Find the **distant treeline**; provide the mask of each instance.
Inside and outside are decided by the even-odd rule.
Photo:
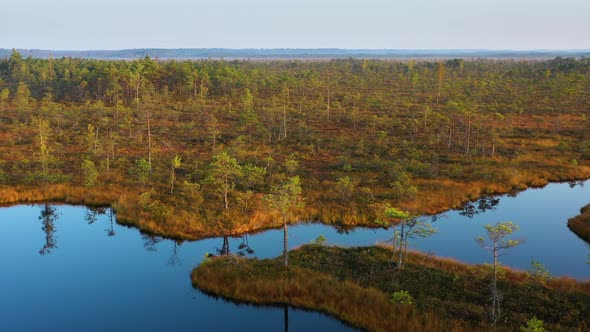
[[[41,58],[46,59],[50,57],[59,58],[64,57],[106,59],[136,59],[148,56],[153,58],[166,59],[298,59],[370,58],[376,59],[399,58],[407,59],[411,58],[436,59],[468,58],[525,59],[546,59],[558,57],[590,57],[590,50],[496,50],[474,49],[453,49],[449,50],[427,49],[423,50],[405,49],[340,49],[336,48],[314,49],[240,49],[206,48],[169,49],[145,48],[143,49],[108,50],[56,50],[20,49],[16,50],[25,57]],[[12,49],[0,49],[0,58],[5,58],[10,56]]]

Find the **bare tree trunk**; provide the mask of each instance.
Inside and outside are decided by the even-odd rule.
[[[491,154],[491,158],[494,158],[495,154],[495,148],[496,148],[495,144],[495,140],[493,140],[492,143]]]
[[[493,251],[494,260],[493,267],[492,295],[492,306],[491,310],[492,326],[498,321],[500,314],[499,310],[500,300],[498,295],[497,286],[497,279],[498,257],[499,252],[495,242],[494,244]]]
[[[229,185],[227,177],[225,179],[224,196],[224,203],[225,209],[227,212],[228,208],[228,185]]]
[[[394,231],[392,241],[392,255],[391,259],[392,265],[395,260],[395,254],[396,244],[396,240],[398,232],[397,233],[397,229],[394,225]]]

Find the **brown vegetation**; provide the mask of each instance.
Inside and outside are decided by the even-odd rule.
[[[206,292],[229,299],[264,305],[289,305],[301,308],[320,311],[336,317],[354,326],[371,331],[463,331],[468,330],[457,323],[443,320],[436,315],[421,313],[411,306],[392,304],[386,295],[375,288],[363,287],[349,281],[340,281],[333,277],[300,267],[287,267],[276,263],[254,260],[214,258],[212,263],[204,263],[192,272],[193,285]]]
[[[147,58],[134,61],[103,61],[87,59],[24,59],[16,51],[7,59],[0,59],[0,90],[4,107],[0,115],[0,203],[5,204],[51,200],[72,203],[113,205],[121,222],[132,223],[151,233],[186,239],[259,230],[280,225],[280,219],[265,203],[264,197],[287,178],[300,176],[304,206],[292,220],[311,220],[344,225],[372,225],[375,219],[374,206],[387,203],[416,214],[430,214],[456,207],[483,195],[505,193],[551,182],[590,178],[590,133],[588,126],[590,99],[590,61],[586,59],[559,59],[535,62],[477,60],[433,62],[361,60],[253,62],[243,61],[157,61]],[[234,166],[230,182],[222,181],[216,157],[226,155]]]
[[[485,315],[486,306],[489,302],[489,281],[490,267],[485,265],[466,265],[450,259],[440,259],[416,252],[410,252],[403,273],[390,264],[390,249],[378,247],[348,249],[310,245],[290,252],[292,266],[288,268],[281,266],[279,257],[273,260],[252,260],[229,258],[216,258],[197,267],[192,273],[193,285],[210,293],[231,299],[261,304],[287,304],[326,312],[357,326],[370,330],[491,330]],[[578,282],[569,278],[540,278],[528,273],[502,268],[498,285],[504,295],[502,301],[502,313],[497,329],[513,330],[523,325],[534,316],[544,321],[550,330],[578,329],[585,330],[589,328],[586,319],[590,313],[590,282]],[[405,289],[414,299],[413,306],[395,305],[386,300],[389,294]]]
[[[568,225],[569,229],[581,238],[585,240],[586,242],[590,243],[590,203],[582,208],[579,215],[568,220]]]

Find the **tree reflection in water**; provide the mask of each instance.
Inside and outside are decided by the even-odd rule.
[[[98,216],[102,215],[106,215],[107,208],[105,207],[87,207],[84,219],[88,224],[92,224],[96,222],[98,220]]]
[[[55,223],[58,218],[58,215],[55,208],[47,204],[45,204],[40,214],[39,218],[42,222],[42,229],[45,234],[45,243],[39,251],[39,255],[45,255],[50,254],[53,249],[57,247],[55,236],[55,230],[56,232]]]
[[[109,209],[110,226],[109,228],[104,231],[106,231],[108,236],[111,237],[116,235],[116,234],[114,230],[114,215],[113,210],[114,209],[110,208]]]
[[[289,316],[288,309],[289,309],[288,305],[284,305],[284,328],[285,332],[288,332],[289,328]]]
[[[479,199],[475,202],[468,202],[459,214],[463,216],[468,216],[466,217],[472,218],[476,215],[487,211],[491,211],[495,210],[500,202],[500,198],[492,197],[483,197]]]
[[[235,255],[241,257],[254,254],[255,252],[250,245],[248,238],[248,234],[244,234],[242,237],[242,242],[238,246]],[[232,255],[231,250],[229,239],[229,236],[225,235],[227,236],[223,236],[223,242],[221,247],[215,248],[216,254],[207,254],[207,257],[223,256],[227,256]]]
[[[86,222],[90,225],[94,224],[98,219],[100,215],[106,215],[108,211],[110,224],[108,229],[104,230],[110,238],[111,237],[116,235],[114,228],[114,214],[112,208],[104,207],[87,207],[84,218]]]
[[[221,248],[217,248],[216,251],[219,256],[226,256],[230,254],[230,251],[229,240],[228,236],[223,236],[223,243]]]
[[[147,251],[154,252],[158,251],[156,246],[161,240],[161,239],[153,235],[146,234],[142,234],[142,236],[144,247]]]
[[[250,247],[248,240],[248,234],[244,234],[242,237],[242,242],[238,247],[238,255],[240,256],[244,256],[254,254],[254,250]]]
[[[180,266],[181,264],[180,258],[179,258],[178,254],[181,246],[183,242],[178,240],[173,240],[172,254],[168,260],[168,265],[171,266]]]

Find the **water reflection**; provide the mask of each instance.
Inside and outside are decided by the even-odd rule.
[[[500,202],[500,198],[488,196],[489,197],[483,197],[479,199],[475,202],[468,202],[459,213],[460,215],[472,218],[476,215],[488,211],[494,211],[497,207]]]
[[[157,247],[156,245],[162,240],[156,236],[149,234],[142,234],[142,238],[144,247],[147,251],[151,252],[155,252],[157,251]]]
[[[187,277],[208,251],[217,254],[216,249],[236,255],[240,252],[263,259],[281,256],[283,229],[276,229],[239,237],[221,237],[181,242],[140,234],[137,230],[114,223],[115,217],[109,208],[105,216],[82,207],[37,205],[0,209],[0,251],[11,255],[0,255],[0,262],[4,272],[0,274],[0,309],[14,314],[5,314],[0,321],[0,331],[28,330],[33,331],[91,330],[96,331],[160,330],[193,331],[195,327],[207,330],[299,330],[341,331],[348,328],[330,318],[284,306],[278,308],[239,306],[208,297],[192,287]],[[489,260],[487,253],[479,248],[472,239],[483,232],[482,226],[504,220],[512,220],[521,227],[520,233],[529,241],[503,258],[503,264],[522,269],[529,268],[531,260],[541,261],[555,276],[566,275],[585,280],[590,276],[590,246],[571,233],[565,225],[567,218],[578,214],[580,208],[590,201],[590,187],[576,183],[573,190],[568,182],[520,192],[517,198],[502,196],[502,205],[488,201],[480,206],[492,209],[474,215],[473,219],[450,210],[445,219],[433,218],[440,232],[426,239],[417,238],[409,244],[414,248],[442,256],[454,257],[468,263],[480,264]],[[328,245],[369,246],[391,237],[392,229],[360,228],[334,228],[330,226],[312,223],[289,226],[290,249],[310,242],[323,234]],[[32,232],[40,237],[38,223],[42,223],[44,240],[22,241]],[[59,245],[59,252],[51,257],[38,257],[50,252]],[[122,313],[115,319],[100,319],[111,316],[114,311]],[[117,233],[117,237],[108,239],[105,235]],[[559,251],[546,243],[557,243]],[[479,210],[479,201],[474,201],[474,209]],[[81,319],[71,320],[72,312]],[[20,222],[24,217],[33,223]],[[95,213],[97,219],[88,225]],[[57,309],[46,311],[48,305]],[[368,275],[374,269],[368,265]],[[85,213],[91,216],[85,221]]]
[[[289,328],[289,309],[288,305],[284,305],[284,331],[287,332],[288,332]]]
[[[238,247],[238,252],[237,254],[242,257],[247,255],[251,255],[255,253],[255,251],[250,247],[248,239],[248,234],[244,234],[242,237],[242,242]]]
[[[42,229],[45,235],[45,243],[39,251],[39,255],[46,255],[50,254],[53,249],[57,248],[57,245],[55,237],[55,230],[56,232],[55,223],[58,218],[58,214],[56,211],[56,209],[48,204],[44,204],[44,206],[41,211],[39,218],[42,222]]]
[[[230,254],[231,250],[229,244],[229,237],[227,236],[223,236],[223,243],[221,247],[222,248],[216,248],[216,251],[219,256],[226,256]]]
[[[116,235],[114,228],[114,216],[113,209],[109,208],[109,222],[110,220],[109,228],[105,230],[107,232],[107,236],[111,237]]]
[[[245,234],[240,237],[241,241],[236,250],[235,253],[236,256],[243,257],[249,255],[254,255],[255,251],[254,250],[249,243],[249,234]],[[222,243],[221,247],[216,247],[213,251],[217,254],[206,254],[206,257],[224,256],[228,256],[232,255],[232,252],[230,244],[230,236],[227,235],[222,237]]]
[[[97,221],[99,216],[102,215],[106,215],[107,211],[108,208],[104,207],[87,207],[86,210],[84,219],[88,224],[92,224]]]
[[[105,230],[107,236],[111,237],[116,235],[114,228],[114,220],[115,222],[114,214],[112,209],[107,207],[87,207],[84,216],[84,220],[90,225],[94,224],[98,220],[100,216],[106,215],[108,214],[110,223],[109,228]]]
[[[173,266],[179,266],[182,264],[181,263],[179,255],[180,246],[181,246],[183,242],[179,240],[175,240],[171,242],[173,243],[172,249],[172,253],[169,259],[168,260],[168,264],[166,265]]]

